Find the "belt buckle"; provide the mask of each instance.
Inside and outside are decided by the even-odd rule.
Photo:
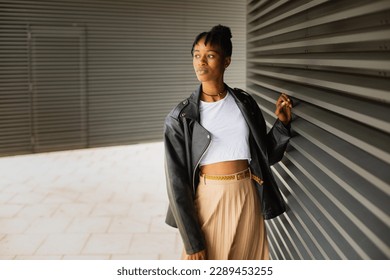
[[[245,177],[245,172],[246,171],[242,172],[236,175],[238,181],[239,180],[246,178]]]

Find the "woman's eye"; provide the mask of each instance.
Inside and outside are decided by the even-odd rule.
[[[200,56],[201,55],[193,55],[195,56],[193,57],[198,59]]]
[[[208,58],[214,58],[214,55],[210,55],[212,54],[208,55]]]

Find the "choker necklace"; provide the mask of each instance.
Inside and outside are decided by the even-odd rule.
[[[202,93],[208,96],[221,96],[225,93],[226,89],[223,90],[223,91],[217,94],[208,94],[202,90]]]

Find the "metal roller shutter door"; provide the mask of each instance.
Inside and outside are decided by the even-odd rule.
[[[245,47],[246,43],[245,4],[235,1],[210,1],[146,0],[112,0],[78,1],[18,0],[8,1],[0,0],[0,83],[0,155],[4,155],[76,148],[129,144],[150,141],[161,141],[164,118],[171,108],[194,90],[198,83],[192,68],[190,49],[195,36],[217,24],[224,24],[232,27],[234,50],[232,65],[227,73],[226,81],[234,87],[245,87]]]
[[[274,103],[280,91],[291,95],[295,104],[293,125],[294,135],[289,149],[281,163],[272,167],[289,208],[286,214],[267,222],[272,258],[277,259],[388,259],[390,255],[390,202],[389,198],[390,192],[390,79],[390,1],[248,1],[247,10],[247,66],[247,90],[254,95],[265,113],[269,126],[274,122]]]
[[[28,39],[30,52],[30,70],[32,113],[33,143],[34,151],[39,152],[50,150],[78,148],[86,148],[86,107],[85,34],[85,28],[80,27],[38,26],[29,27]]]

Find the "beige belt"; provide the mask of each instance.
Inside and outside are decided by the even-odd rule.
[[[203,174],[199,175],[204,179],[213,180],[241,180],[246,178],[250,178],[257,182],[260,186],[261,185],[263,184],[263,180],[257,176],[251,173],[251,171],[248,167],[248,169],[238,173],[229,175],[209,175]]]

